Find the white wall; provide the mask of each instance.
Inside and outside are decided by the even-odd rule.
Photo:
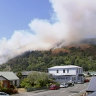
[[[0,80],[6,80],[4,77],[0,76]]]
[[[20,80],[17,80],[17,86],[18,88],[20,84]]]
[[[79,76],[79,74],[82,74],[83,73],[83,69],[82,68],[66,68],[64,69],[64,68],[58,68],[58,69],[54,68],[54,69],[50,69],[48,70],[49,73],[52,74],[53,76],[57,76],[57,81],[63,82],[63,81],[67,81],[65,79],[60,78],[58,79],[58,76],[70,76],[70,80],[73,80],[75,82],[81,81],[81,79],[80,80],[78,80],[78,76]],[[65,70],[65,73],[63,73],[63,70]],[[75,77],[75,80],[73,80],[74,78],[73,77]],[[57,73],[57,70],[58,70],[58,73]],[[66,71],[69,70],[69,72]],[[82,78],[81,76],[80,78]],[[72,78],[73,78],[73,79]]]
[[[76,72],[77,76],[78,74],[82,74],[83,73],[83,69],[82,68],[78,68]]]
[[[67,69],[69,68],[66,69],[50,69],[49,68],[48,72],[53,75],[76,75],[76,70],[78,69],[74,68]],[[63,70],[65,70],[65,73],[63,73]],[[68,74],[67,71],[67,70],[69,70]],[[57,71],[57,70],[58,70],[58,74]]]
[[[16,80],[13,80],[11,81],[14,86],[18,87],[20,83],[19,80],[20,79]],[[15,83],[16,81],[16,85]]]

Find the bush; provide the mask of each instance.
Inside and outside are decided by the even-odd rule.
[[[19,93],[18,92],[15,88],[13,91],[13,94]]]
[[[22,87],[26,88],[31,87],[30,82],[28,78],[26,78],[23,80],[22,81],[20,85]]]
[[[22,79],[21,85],[22,87],[29,88],[38,88],[47,87],[48,88],[51,82],[51,80],[53,84],[54,80],[50,79],[48,75],[48,74],[41,72],[32,72],[28,77],[23,80]]]
[[[10,94],[15,94],[19,92],[15,89],[9,88],[2,88],[4,87],[0,88],[0,91],[3,92]]]

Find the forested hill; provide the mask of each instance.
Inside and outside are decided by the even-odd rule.
[[[90,70],[96,70],[96,45],[84,44],[82,44],[77,46],[73,45],[62,48],[53,49],[48,51],[37,51],[27,52],[22,55],[10,60],[10,61],[7,62],[7,63],[0,66],[0,70],[10,70],[15,72],[17,71],[30,70],[43,71],[47,71],[47,67],[48,68],[52,66],[61,65],[77,65],[83,67],[85,71]]]

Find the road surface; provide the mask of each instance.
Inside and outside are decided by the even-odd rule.
[[[75,84],[75,86],[66,88],[61,88],[58,90],[41,90],[29,92],[21,93],[14,95],[11,96],[79,96],[79,93],[84,92],[86,89],[88,85],[88,83],[84,83],[86,84]]]

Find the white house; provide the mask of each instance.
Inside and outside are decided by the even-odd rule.
[[[64,82],[72,81],[76,83],[81,82],[85,81],[84,80],[83,75],[83,71],[82,67],[71,65],[68,65],[64,66],[56,66],[49,68],[48,67],[48,72],[53,75],[53,77],[57,80],[55,81]]]

